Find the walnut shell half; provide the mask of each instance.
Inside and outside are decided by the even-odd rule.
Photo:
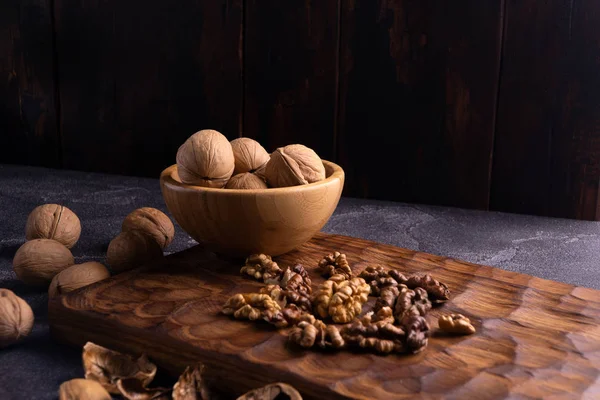
[[[264,174],[270,186],[275,187],[283,187],[301,185],[316,182],[325,179],[325,169],[321,159],[313,150],[303,145],[297,144],[293,144],[278,149],[273,152],[270,159],[265,168]]]
[[[251,391],[237,398],[237,400],[273,400],[278,399],[303,400],[300,394],[293,386],[283,383],[274,383]]]
[[[62,244],[54,240],[48,239],[36,239],[24,243],[17,251],[13,260],[13,268],[18,278],[25,283],[29,285],[40,286],[44,286],[48,285],[56,274],[74,264],[74,259],[69,249]]]
[[[122,225],[122,231],[140,230],[147,233],[155,239],[162,249],[165,249],[172,241],[174,237],[175,231],[174,225],[168,216],[161,211],[157,209],[149,207],[144,207],[135,210],[128,214]]]
[[[106,267],[101,263],[93,261],[71,266],[57,274],[52,280],[48,291],[49,297],[52,297],[73,291],[91,284],[109,278],[110,274]]]
[[[235,164],[234,175],[249,172],[254,172],[258,170],[262,167],[269,161],[270,157],[267,151],[256,141],[247,137],[243,137],[231,141],[231,144],[235,159]]]
[[[108,392],[97,382],[93,380],[79,378],[70,380],[61,384],[59,390],[59,400],[110,400],[112,399]]]
[[[80,221],[76,214],[68,208],[57,204],[46,204],[37,207],[29,214],[26,225],[26,236],[27,240],[38,239],[53,239],[63,244],[68,248],[72,248],[79,239],[81,232],[81,226]]]
[[[233,174],[235,163],[232,147],[227,138],[218,131],[209,129],[197,132],[190,137],[184,143],[178,150],[176,158],[179,176],[182,182],[187,184],[208,187],[222,188]]]
[[[30,306],[24,300],[17,296],[11,291],[7,289],[0,289],[0,348],[13,344],[28,335],[31,331],[34,321],[34,315]]]
[[[227,189],[267,189],[267,186],[264,180],[250,172],[246,172],[234,176],[230,179],[225,187]]]

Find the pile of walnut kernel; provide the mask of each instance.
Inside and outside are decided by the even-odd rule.
[[[433,306],[442,304],[449,300],[450,292],[447,285],[434,279],[430,274],[406,276],[394,269],[387,269],[381,266],[368,266],[356,277],[344,253],[335,252],[324,257],[318,264],[318,270],[327,280],[313,292],[311,278],[304,267],[298,264],[282,269],[269,255],[257,254],[249,256],[240,272],[244,275],[263,282],[265,286],[255,293],[239,293],[229,298],[223,306],[222,312],[235,318],[254,321],[263,320],[279,328],[291,328],[288,341],[304,348],[351,349],[360,349],[381,354],[392,353],[419,353],[427,346],[431,331],[425,316]],[[469,319],[459,314],[441,315],[438,322],[440,332],[448,334],[471,334],[476,331]],[[377,297],[373,310],[361,316],[365,304],[369,296]]]
[[[312,183],[325,179],[325,169],[322,161],[315,151],[301,144],[293,144],[278,148],[270,154],[255,140],[245,137],[239,138],[229,142],[225,136],[216,130],[207,129],[196,132],[191,136],[179,147],[176,157],[178,175],[182,183],[191,185],[215,188],[236,189],[262,189],[294,186]]]

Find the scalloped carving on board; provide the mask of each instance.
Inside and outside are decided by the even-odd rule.
[[[314,239],[295,251],[275,259],[283,267],[299,261],[312,271],[322,257],[334,250],[345,252],[356,274],[369,264],[383,264],[409,274],[426,271],[450,286],[452,300],[428,313],[427,319],[435,331],[440,313],[459,313],[469,317],[478,332],[470,336],[451,337],[434,334],[427,349],[421,354],[380,356],[366,353],[303,351],[286,345],[287,330],[278,331],[267,324],[237,321],[220,314],[221,305],[233,293],[258,290],[260,283],[242,277],[239,273],[241,263],[217,258],[198,247],[170,256],[154,264],[115,277],[50,301],[50,319],[53,332],[63,340],[79,345],[88,340],[122,351],[147,353],[158,365],[177,373],[193,360],[204,361],[215,376],[223,377],[235,394],[270,383],[275,377],[294,386],[307,398],[368,398],[399,399],[413,396],[459,398],[549,397],[554,395],[600,397],[600,292],[524,275],[348,237],[318,234]],[[311,273],[314,288],[324,279],[316,271]],[[365,308],[365,313],[374,305],[372,298]]]

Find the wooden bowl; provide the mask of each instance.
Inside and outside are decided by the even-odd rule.
[[[182,183],[178,175],[176,165],[169,166],[161,173],[160,181],[163,197],[170,212],[178,223],[190,236],[210,250],[227,255],[244,257],[254,253],[262,253],[274,256],[288,252],[311,239],[326,223],[337,206],[344,185],[344,170],[334,163],[323,160],[326,172],[326,179],[315,183],[291,187],[249,190],[233,189],[221,189],[193,186]]]

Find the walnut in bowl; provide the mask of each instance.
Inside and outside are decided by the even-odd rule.
[[[161,174],[160,181],[163,197],[170,212],[181,227],[197,241],[216,252],[237,256],[259,253],[269,254],[274,256],[288,252],[309,240],[324,226],[337,206],[344,183],[344,172],[341,167],[331,162],[323,160],[325,179],[312,183],[289,187],[262,189],[223,189],[188,185],[182,182],[178,173],[177,164],[167,168]]]

